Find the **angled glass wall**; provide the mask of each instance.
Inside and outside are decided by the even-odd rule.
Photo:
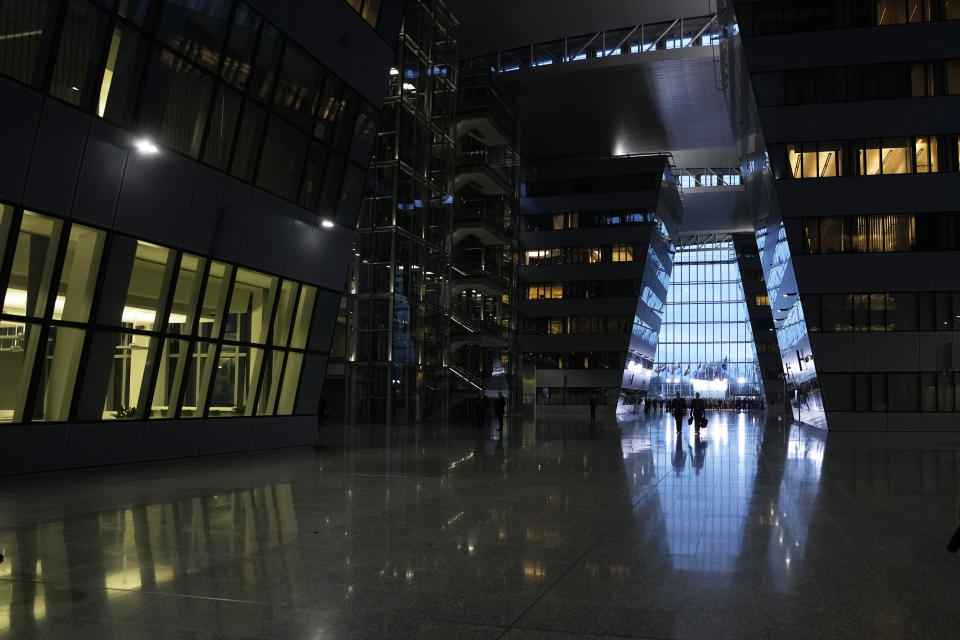
[[[331,321],[339,293],[134,238],[0,203],[0,423],[131,420],[136,419],[199,418],[307,414],[315,412],[326,360]]]
[[[650,387],[650,394],[655,397],[674,396],[678,391],[687,398],[698,392],[705,398],[761,397],[763,393],[750,321],[737,259],[732,240],[726,237],[679,247],[674,257],[673,270],[667,295],[666,309],[658,345],[657,356]]]

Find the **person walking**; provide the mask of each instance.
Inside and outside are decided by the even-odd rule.
[[[495,401],[494,406],[494,410],[498,420],[498,431],[503,431],[506,405],[506,400],[502,393],[503,392],[498,392],[498,396]]]
[[[701,428],[705,425],[706,421],[705,416],[706,408],[704,400],[700,398],[700,394],[698,391],[691,403],[691,411],[694,421],[695,431],[698,435]]]
[[[671,411],[676,422],[676,430],[679,435],[682,431],[682,422],[687,410],[687,405],[685,399],[681,396],[680,392],[676,392],[676,397],[672,400],[671,407]]]

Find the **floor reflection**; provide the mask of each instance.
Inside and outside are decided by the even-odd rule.
[[[669,416],[655,413],[606,422],[568,421],[516,422],[499,435],[495,429],[432,426],[365,430],[347,449],[298,450],[6,479],[0,513],[0,638],[124,637],[314,638],[321,637],[508,637],[517,630],[669,638],[728,637],[946,637],[960,619],[952,599],[960,580],[942,549],[954,526],[960,461],[952,434],[936,437],[842,434],[765,422],[759,413],[715,412],[699,436],[687,424],[679,437]]]

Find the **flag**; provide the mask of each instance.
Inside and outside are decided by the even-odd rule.
[[[726,374],[728,367],[728,358],[729,357],[725,356],[722,364],[721,369],[724,374]]]
[[[685,376],[689,376],[690,372],[690,366],[688,365],[683,375]]]

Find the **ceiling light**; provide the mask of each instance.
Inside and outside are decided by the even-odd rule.
[[[151,155],[159,152],[158,146],[150,140],[146,138],[142,138],[134,141],[134,147],[139,152],[146,155]]]
[[[399,75],[399,70],[396,68],[394,67],[389,69],[389,75],[394,76]]]
[[[325,228],[332,228],[334,227],[334,223],[330,220],[325,218],[321,221],[321,225]]]

